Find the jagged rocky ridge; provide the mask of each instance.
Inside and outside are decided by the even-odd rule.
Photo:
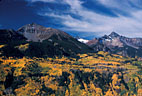
[[[113,32],[109,35],[106,35],[102,37],[93,39],[94,40],[89,40],[91,41],[87,42],[87,46],[88,45],[93,48],[94,48],[95,51],[105,51],[115,54],[120,54],[120,55],[133,57],[137,56],[142,57],[142,38],[130,38],[123,36],[120,35],[115,32]]]

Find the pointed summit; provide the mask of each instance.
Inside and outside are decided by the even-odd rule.
[[[34,22],[33,22],[29,25],[39,25],[37,24]]]
[[[25,26],[36,27],[45,27],[38,24],[33,22],[33,23],[25,25]]]
[[[112,32],[109,36],[114,37],[118,37],[121,36],[117,33],[116,32]]]
[[[35,28],[40,27],[45,27],[41,25],[33,22],[33,23],[22,26],[25,27],[30,27],[34,28],[35,26]]]

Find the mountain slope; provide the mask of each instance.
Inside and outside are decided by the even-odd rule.
[[[96,50],[102,51],[106,51],[111,53],[118,54],[125,56],[135,57],[136,56],[142,57],[142,38],[130,38],[122,36],[121,36],[118,34],[114,32],[113,31],[110,35],[106,35],[100,38],[97,38],[92,40],[87,43],[87,45],[88,45],[95,49]]]
[[[86,45],[86,44],[79,42],[79,41],[68,34],[60,30],[55,29],[51,28],[47,28],[37,24],[33,23],[34,24],[28,24],[18,29],[16,32],[14,30],[14,34],[20,34],[20,36],[19,35],[15,36],[16,35],[11,35],[11,38],[14,38],[15,41],[11,42],[4,47],[0,49],[3,56],[15,56],[13,55],[20,57],[24,56],[33,57],[45,57],[66,56],[76,56],[76,54],[81,53],[88,53],[93,52],[93,49]],[[21,35],[26,38],[24,41],[22,40],[17,39],[20,38]],[[6,35],[5,38],[8,38],[8,35]],[[1,41],[3,40],[4,42],[3,38]],[[8,52],[6,51],[9,50]]]
[[[26,38],[22,35],[11,29],[1,29],[0,32],[0,43],[6,43],[19,40],[26,40]]]
[[[51,28],[47,28],[43,26],[33,23],[32,24],[28,24],[18,29],[18,32],[26,37],[29,41],[38,42],[42,42],[44,40],[48,39],[54,35],[58,36],[58,39],[61,40],[60,36],[67,38],[72,38],[70,35],[60,30],[55,29]]]

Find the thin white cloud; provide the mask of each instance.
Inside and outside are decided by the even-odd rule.
[[[142,5],[142,1],[140,0],[96,0],[102,4],[107,6],[108,7],[116,8],[121,9],[123,8],[128,9],[130,8],[133,9],[132,5],[136,6],[137,7],[142,8],[141,3]],[[121,7],[120,8],[120,6],[121,6]]]
[[[53,13],[50,14],[48,13],[43,14],[46,16],[51,16],[56,18],[61,19],[62,23],[63,24],[65,25],[64,30],[68,31],[70,30],[74,31],[87,32],[92,32],[92,36],[93,34],[93,32],[101,35],[108,34],[113,31],[115,31],[119,33],[120,34],[127,36],[133,37],[137,37],[142,36],[142,21],[141,17],[142,15],[142,11],[140,10],[136,10],[134,8],[130,8],[135,10],[131,10],[130,9],[132,17],[123,16],[118,14],[120,16],[118,17],[112,17],[99,14],[88,10],[81,5],[84,3],[79,0],[63,0],[66,4],[70,5],[71,9],[69,10],[70,12],[80,16],[83,18],[81,20],[77,19],[74,18],[69,15],[61,15]],[[117,3],[119,2],[114,2],[114,0],[99,0],[101,1],[99,2],[109,7],[116,7],[120,9],[121,5]],[[128,2],[125,2],[124,4],[126,8],[124,8],[124,10],[128,11],[130,6]],[[108,1],[112,1],[113,2],[110,2]],[[113,4],[115,5],[112,5]]]
[[[116,9],[123,12],[130,13],[136,10],[136,9],[139,10],[136,8],[142,8],[141,4],[142,6],[142,1],[140,0],[96,0],[105,6],[109,8]]]

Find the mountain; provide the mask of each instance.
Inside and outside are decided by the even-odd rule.
[[[25,56],[32,57],[47,57],[64,56],[76,56],[76,54],[81,53],[88,53],[93,52],[93,49],[86,45],[86,44],[79,42],[79,41],[68,34],[60,30],[55,29],[51,28],[47,28],[43,26],[33,23],[32,24],[28,24],[20,28],[16,31],[12,31],[2,30],[4,31],[0,33],[0,36],[4,36],[0,41],[5,41],[3,44],[5,44],[5,47],[1,48],[0,47],[0,52],[1,52],[3,56],[12,56],[21,57]],[[6,45],[7,41],[4,40],[9,40],[9,44]],[[23,37],[27,39],[19,39]],[[13,41],[10,40],[12,39]],[[6,34],[8,35],[5,35]]]
[[[12,56],[21,57],[25,56],[32,57],[46,57],[65,56],[76,56],[76,54],[81,53],[90,53],[100,51],[105,51],[114,54],[118,54],[124,56],[136,57],[134,56],[142,57],[142,38],[130,38],[123,36],[122,36],[115,32],[113,32],[109,35],[105,35],[99,38],[95,38],[95,39],[89,41],[81,38],[74,38],[65,32],[57,29],[51,28],[47,28],[43,26],[33,23],[32,24],[28,24],[23,26],[16,31],[15,31],[11,29],[6,29],[0,30],[0,46],[4,46],[5,47],[0,47],[0,55],[7,56]]]
[[[94,39],[89,41],[87,44],[88,45],[92,47],[93,48],[95,49],[93,50],[100,51],[105,51],[115,54],[120,54],[120,55],[133,57],[137,56],[142,57],[142,38],[130,38],[123,36],[120,35],[115,32],[113,32],[109,35],[104,35],[103,37],[97,38]]]
[[[55,29],[51,28],[47,28],[43,26],[39,25],[35,23],[31,23],[33,24],[28,24],[20,28],[19,28],[17,32],[23,35],[30,41],[37,42],[41,42],[47,39],[48,39],[53,36],[55,35],[59,38],[58,39],[62,40],[61,39],[60,37],[68,38],[72,38],[70,35],[60,30]]]

